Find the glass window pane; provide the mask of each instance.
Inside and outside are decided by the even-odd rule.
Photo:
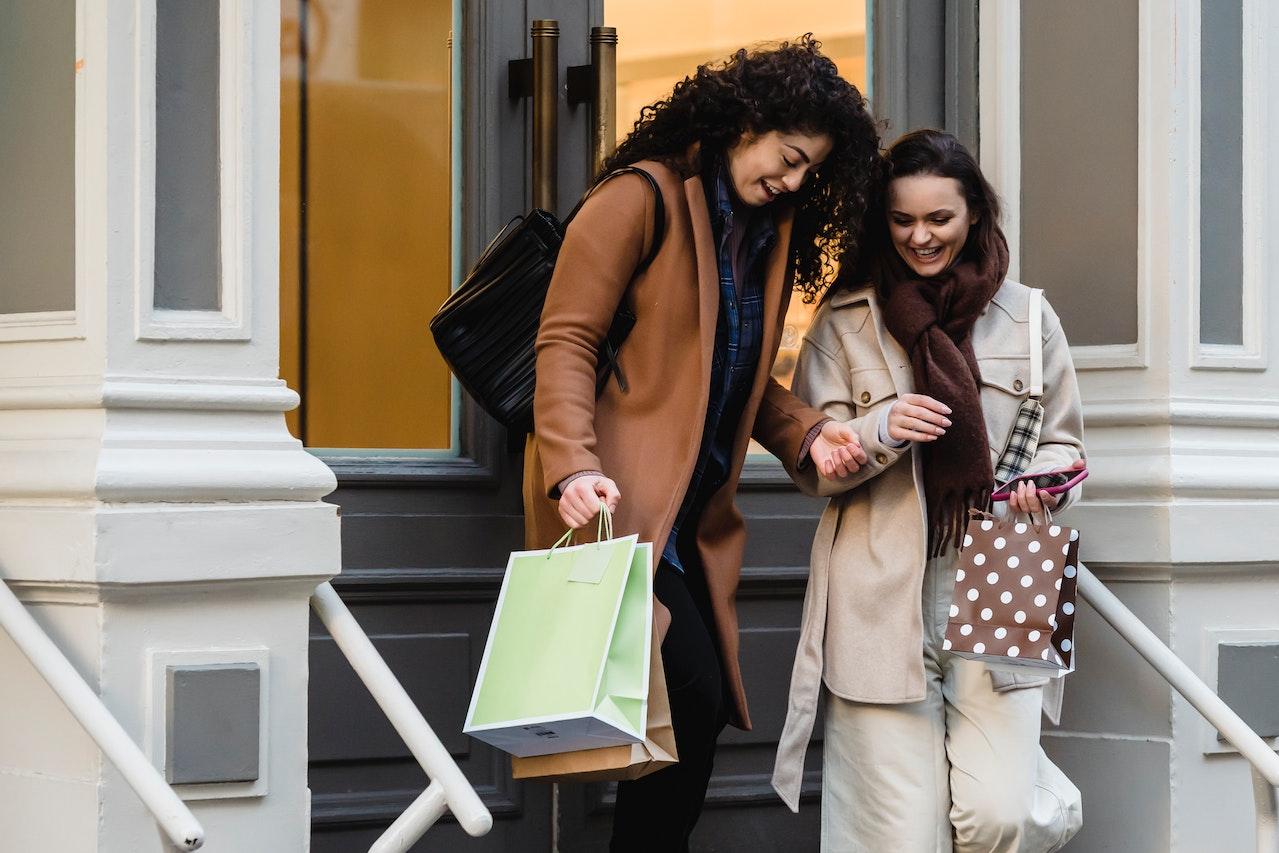
[[[1200,339],[1201,343],[1243,345],[1243,185],[1243,4],[1238,0],[1224,0],[1201,5],[1201,66],[1200,290]]]
[[[66,311],[75,309],[75,86],[76,4],[67,0],[38,3],[5,3],[0,6],[0,201],[0,314]]]
[[[221,307],[219,111],[219,2],[212,0],[161,0],[156,7],[156,87],[154,304],[157,308],[187,310],[217,310]]]
[[[1133,344],[1138,338],[1138,82],[1139,3],[1135,0],[1077,0],[1071,4],[1027,3],[1021,6],[1021,282],[1045,290],[1075,345]]]
[[[309,447],[426,450],[452,447],[453,381],[430,337],[428,323],[451,287],[451,33],[453,0],[287,0],[283,5],[281,216],[281,373],[304,398],[290,425]]]

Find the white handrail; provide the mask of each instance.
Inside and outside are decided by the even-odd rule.
[[[193,814],[172,789],[94,692],[4,582],[0,580],[0,624],[77,721],[116,768],[150,811],[171,841],[181,850],[192,851],[199,849],[204,843],[204,830]]]
[[[1079,594],[1179,693],[1252,765],[1256,813],[1257,847],[1258,853],[1279,853],[1279,810],[1276,790],[1279,786],[1279,756],[1210,688],[1080,562],[1078,580]]]
[[[447,810],[452,812],[464,830],[473,837],[482,836],[492,828],[492,817],[466,778],[330,583],[320,584],[311,600],[313,608],[361,680],[431,780],[431,784],[388,829],[370,849],[370,853],[406,853]]]

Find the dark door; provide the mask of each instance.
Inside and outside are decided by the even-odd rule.
[[[559,212],[572,206],[589,176],[589,110],[566,97],[567,68],[588,63],[591,25],[618,27],[618,124],[624,133],[639,111],[697,65],[746,44],[815,32],[847,77],[866,87],[869,67],[897,81],[923,55],[935,70],[959,67],[945,58],[948,44],[975,45],[975,25],[960,35],[941,0],[911,4],[912,16],[864,14],[862,2],[739,3],[626,0],[287,0],[283,4],[281,196],[281,373],[304,399],[290,421],[294,434],[335,469],[340,488],[328,499],[342,506],[343,572],[334,584],[492,810],[495,829],[484,839],[468,839],[447,815],[414,850],[576,851],[605,849],[611,817],[612,785],[515,784],[504,755],[459,733],[509,551],[522,546],[521,461],[502,431],[459,394],[430,343],[426,322],[488,240],[531,199],[530,102],[509,96],[508,61],[530,56],[529,24],[535,19],[559,20]],[[814,742],[801,815],[787,813],[768,786],[796,642],[810,545],[821,503],[798,496],[776,462],[763,453],[751,457],[739,497],[751,534],[739,597],[744,673],[757,729],[725,733],[695,850],[817,849],[820,743]],[[313,850],[323,853],[363,851],[428,783],[319,624],[312,621],[310,726]],[[952,107],[950,70],[913,88],[903,84],[885,92],[880,113],[919,123],[952,125]],[[787,325],[777,375],[788,380],[811,309],[797,302]],[[868,25],[894,58],[867,63]]]
[[[376,0],[287,0],[283,5],[281,196],[282,375],[302,394],[304,405],[290,417],[293,433],[331,465],[340,483],[330,500],[342,508],[343,572],[334,584],[495,815],[494,829],[485,839],[469,840],[447,816],[414,850],[550,851],[554,842],[551,787],[513,783],[504,755],[460,734],[508,551],[522,546],[521,457],[508,451],[506,435],[459,395],[430,341],[427,323],[466,266],[509,219],[527,208],[529,196],[528,102],[508,97],[508,61],[529,56],[529,22],[537,17],[561,20],[560,66],[586,63],[590,17],[585,0]],[[320,853],[364,851],[428,782],[318,622],[311,622],[310,730],[313,849]],[[587,175],[587,110],[561,101],[560,198],[579,193]]]

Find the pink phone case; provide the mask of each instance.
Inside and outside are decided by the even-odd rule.
[[[1089,472],[1087,468],[1081,469],[1063,469],[1052,471],[1021,475],[998,487],[991,495],[991,501],[1007,501],[1020,482],[1034,480],[1055,475],[1069,477],[1068,481],[1054,485],[1042,487],[1038,490],[1054,495],[1059,495],[1067,491],[1087,478]]]

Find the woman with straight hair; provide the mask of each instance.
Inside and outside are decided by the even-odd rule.
[[[679,763],[618,787],[612,850],[685,851],[707,790],[718,735],[727,723],[750,729],[739,664],[735,599],[746,533],[733,497],[751,437],[797,469],[854,470],[863,457],[852,432],[801,402],[770,377],[792,289],[812,298],[832,280],[839,260],[854,256],[878,158],[878,135],[860,92],[844,79],[810,36],[769,49],[740,50],[724,62],[700,67],[667,98],[644,109],[633,131],[604,166],[591,193],[567,231],[546,302],[537,343],[535,425],[526,451],[524,485],[527,547],[548,548],[565,530],[588,524],[604,503],[614,515],[613,530],[652,542],[660,561],[655,573],[656,617],[671,706]],[[620,350],[619,372],[596,393],[600,348],[620,304],[629,306],[637,320]],[[661,191],[665,233],[654,233],[655,197],[644,177],[615,171],[632,165],[651,174]],[[660,248],[649,264],[641,265],[656,240]]]
[[[1008,249],[999,225],[999,200],[970,154],[951,134],[924,129],[903,136],[885,153],[882,209],[868,214],[865,253],[825,298],[800,349],[794,393],[857,433],[868,461],[852,473],[826,480],[796,466],[792,475],[806,492],[832,498],[817,531],[786,726],[779,747],[773,786],[796,811],[805,753],[820,698],[824,694],[822,845],[824,850],[908,853],[1047,852],[1062,847],[1081,826],[1081,795],[1040,748],[1040,712],[1060,701],[1044,697],[1048,678],[988,670],[985,664],[951,655],[943,645],[967,510],[984,507],[996,482],[993,473],[1030,389],[1030,347],[1042,349],[1044,414],[1038,446],[1025,473],[1083,468],[1081,405],[1066,336],[1051,306],[1008,277]],[[1016,513],[1062,509],[1078,498],[1078,486],[1058,498],[1022,482],[1008,503]],[[1030,310],[1041,304],[1042,339],[1030,340]]]

